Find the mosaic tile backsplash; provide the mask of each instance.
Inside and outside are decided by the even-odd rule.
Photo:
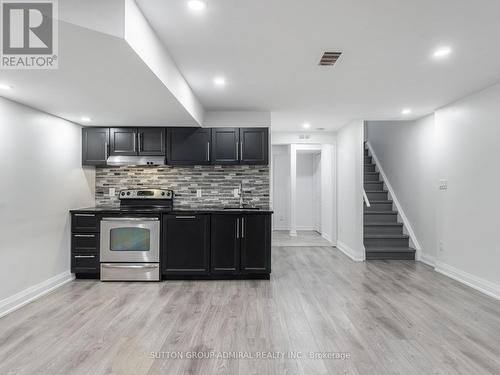
[[[193,166],[125,167],[96,167],[96,205],[101,206],[119,205],[118,194],[120,190],[127,189],[153,188],[170,189],[175,192],[174,209],[187,209],[216,208],[239,205],[239,198],[233,197],[233,190],[243,184],[244,203],[264,209],[269,209],[270,179],[268,166],[248,165],[219,166]],[[115,196],[108,196],[109,188],[116,188]],[[196,193],[197,189],[201,189],[202,197],[197,199]]]

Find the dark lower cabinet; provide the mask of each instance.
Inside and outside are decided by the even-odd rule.
[[[244,215],[241,219],[241,272],[249,274],[260,273],[271,273],[271,228],[270,215]]]
[[[100,275],[100,216],[95,213],[83,212],[78,213],[73,213],[71,217],[71,272],[75,274],[77,278],[86,278],[99,279]]]
[[[161,255],[162,259],[162,274],[167,275],[207,275],[209,271],[210,237],[210,215],[164,215],[162,224],[163,234],[162,251]]]
[[[239,272],[240,266],[240,245],[239,234],[240,217],[236,215],[212,215],[211,229],[211,272],[215,274],[234,274]]]
[[[271,271],[271,229],[270,214],[226,215],[222,214],[220,215],[213,215],[211,234],[212,238],[211,245],[211,270],[212,274],[236,275],[269,275]]]
[[[109,153],[109,128],[82,128],[82,165],[101,166],[105,166]]]

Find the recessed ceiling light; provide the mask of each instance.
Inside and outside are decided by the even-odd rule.
[[[7,90],[13,89],[12,88],[12,86],[5,84],[0,84],[0,89]]]
[[[197,11],[201,11],[205,9],[207,4],[206,3],[205,1],[201,0],[191,0],[189,1],[188,2],[188,7],[192,10]]]
[[[215,77],[213,81],[216,86],[224,86],[226,83],[226,81],[224,77]]]
[[[413,112],[412,111],[410,108],[406,108],[402,110],[402,114],[405,115],[409,115]]]
[[[305,123],[301,126],[305,129],[309,129],[311,126],[311,124],[307,122]]]
[[[437,59],[441,59],[446,57],[450,55],[452,53],[452,49],[451,48],[446,46],[447,47],[441,47],[437,49],[433,52],[433,58]]]
[[[88,117],[84,116],[82,118],[81,116],[81,121],[84,122],[89,122],[92,120]]]

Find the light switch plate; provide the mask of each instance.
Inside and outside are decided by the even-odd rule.
[[[115,196],[116,190],[115,188],[109,188],[109,194],[108,192],[109,196],[113,197],[111,196]]]
[[[239,188],[238,190],[237,188],[233,190],[233,195],[235,198],[239,198]]]
[[[442,179],[441,179],[439,183],[439,190],[447,190],[448,188],[448,180]]]
[[[202,197],[202,193],[201,189],[197,189],[196,192],[196,196],[197,198],[201,198]]]

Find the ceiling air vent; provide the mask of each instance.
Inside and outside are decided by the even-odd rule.
[[[325,52],[322,57],[319,63],[320,66],[333,66],[337,61],[341,55],[343,53],[339,52]]]

